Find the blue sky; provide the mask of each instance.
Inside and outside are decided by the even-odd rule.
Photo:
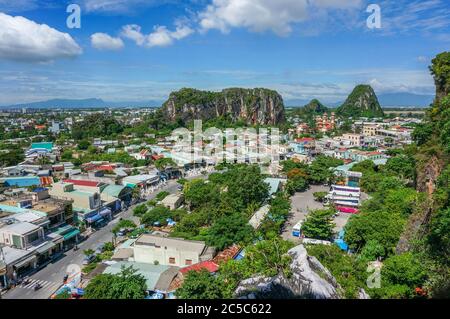
[[[369,1],[381,7],[382,29],[369,29],[366,24],[368,0],[193,0],[189,1],[167,0],[84,0],[62,1],[40,0],[0,0],[0,105],[31,102],[57,98],[101,98],[108,101],[135,101],[164,100],[171,91],[186,87],[211,90],[220,90],[227,87],[266,87],[278,90],[286,100],[306,100],[317,97],[326,102],[342,101],[357,83],[372,84],[377,93],[406,92],[421,94],[434,94],[434,84],[427,68],[433,56],[450,48],[450,3],[446,0],[431,0]],[[71,2],[81,6],[81,29],[68,29],[66,8]]]

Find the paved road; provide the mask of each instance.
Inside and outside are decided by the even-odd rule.
[[[48,299],[63,283],[63,278],[69,265],[75,264],[81,266],[84,255],[83,250],[90,249],[94,249],[101,243],[112,241],[112,228],[119,222],[119,218],[128,219],[132,217],[132,211],[134,207],[130,207],[128,210],[117,214],[111,222],[102,228],[92,234],[84,241],[78,245],[79,250],[75,251],[71,250],[67,251],[60,259],[49,264],[41,270],[30,276],[30,284],[16,287],[10,290],[1,297],[5,299]],[[163,187],[149,196],[148,200],[153,199],[161,191],[167,191],[171,193],[177,193],[179,185],[176,181],[172,180]],[[34,285],[39,282],[42,287],[39,291],[34,291]],[[196,177],[188,177],[191,179]]]

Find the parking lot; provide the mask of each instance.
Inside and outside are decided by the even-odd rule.
[[[329,192],[329,186],[317,186],[313,185],[305,192],[297,193],[291,197],[291,214],[288,220],[286,222],[282,234],[283,239],[296,242],[300,242],[300,238],[292,236],[293,227],[300,221],[305,220],[308,213],[314,210],[325,208],[323,204],[314,200],[313,194],[316,192]],[[353,214],[338,213],[334,220],[335,225],[334,232],[337,233],[343,229]],[[367,199],[367,195],[362,194],[362,200]]]
[[[282,235],[283,239],[287,240],[300,241],[297,237],[292,236],[292,230],[294,225],[300,221],[305,219],[310,211],[324,208],[323,204],[318,202],[314,200],[313,194],[316,192],[329,192],[329,186],[318,186],[312,185],[308,190],[304,192],[298,193],[291,197],[291,214],[288,220],[286,221]]]

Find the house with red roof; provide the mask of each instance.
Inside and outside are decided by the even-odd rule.
[[[218,271],[219,267],[219,265],[214,262],[210,260],[211,261],[203,261],[199,263],[182,268],[179,270],[180,274],[184,277],[188,272],[193,271],[199,271],[206,270],[211,273],[214,273]]]

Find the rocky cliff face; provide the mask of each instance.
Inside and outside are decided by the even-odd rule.
[[[340,115],[352,117],[382,117],[384,113],[380,105],[377,97],[372,87],[368,85],[358,85],[348,97],[342,106],[339,107],[337,111]]]
[[[243,299],[283,299],[294,298],[317,299],[340,299],[342,289],[328,270],[314,257],[308,255],[306,249],[302,244],[291,249],[288,253],[292,258],[291,268],[292,276],[288,278],[280,274],[274,277],[265,277],[259,276],[242,281],[235,292],[236,297]]]
[[[207,120],[219,117],[227,118],[234,122],[241,120],[250,125],[260,124],[271,125],[275,125],[285,121],[285,117],[284,104],[281,96],[275,91],[260,88],[254,89],[245,89],[234,88],[216,92],[201,91],[192,89],[183,89],[179,91],[171,93],[168,100],[163,105],[162,110],[166,118],[170,121],[176,121],[181,120],[185,122],[196,119]]]

